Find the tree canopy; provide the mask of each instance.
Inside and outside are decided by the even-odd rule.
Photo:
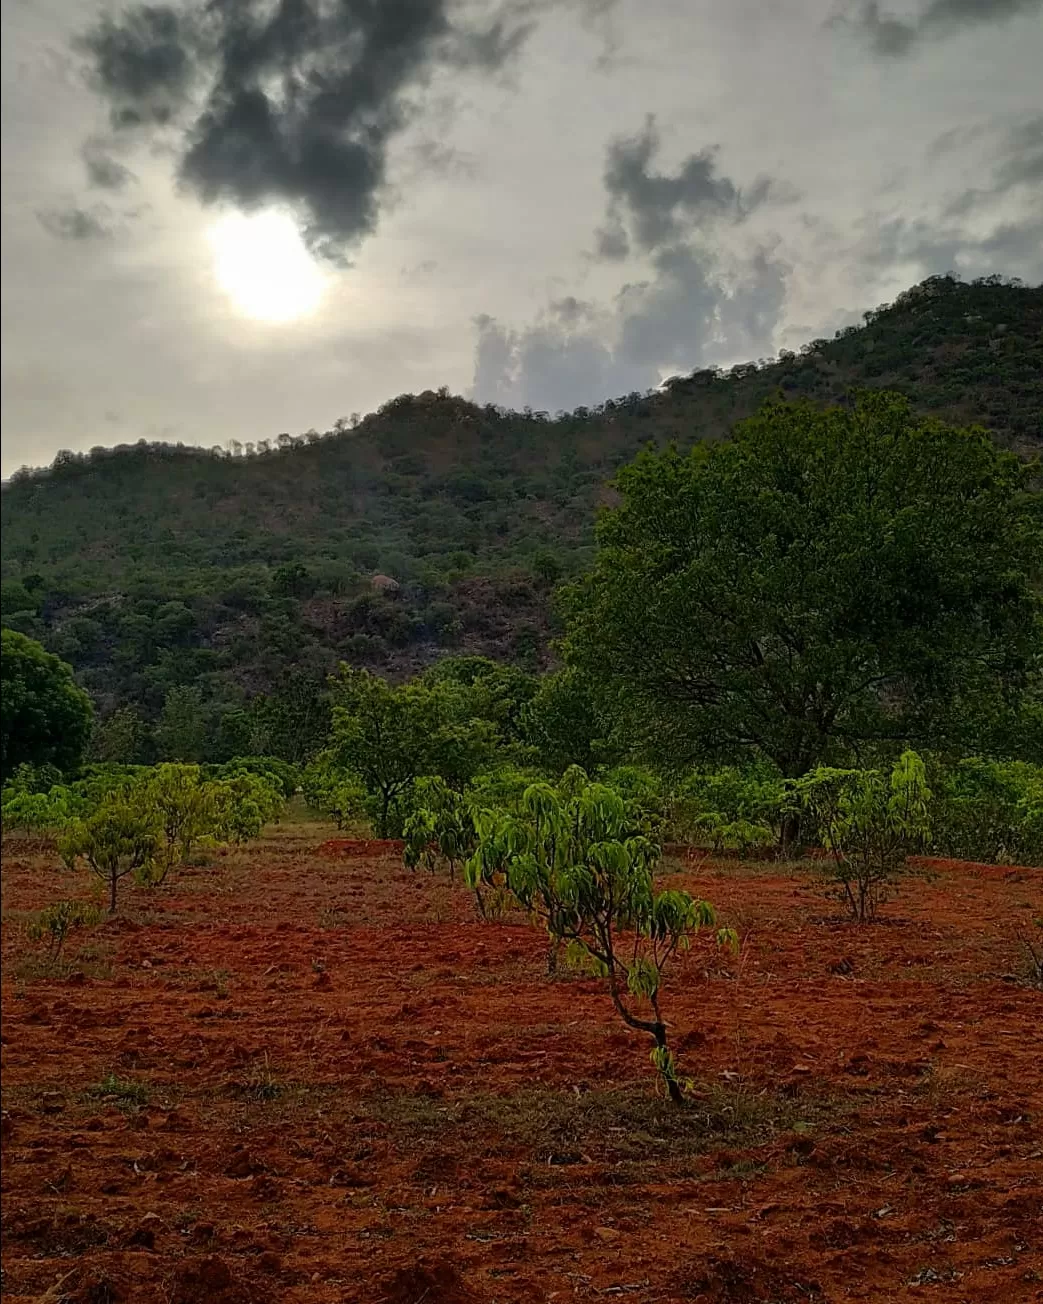
[[[363,670],[343,666],[334,687],[333,730],[329,753],[332,763],[357,778],[373,799],[373,818],[380,836],[387,836],[401,800],[417,777],[436,774],[457,787],[470,780],[491,757],[498,736],[494,725],[476,715],[468,689],[452,682],[424,683],[418,680],[398,687]]]
[[[1043,562],[1041,495],[1030,490],[1029,470],[977,429],[959,429],[915,414],[899,395],[865,393],[851,409],[820,409],[806,402],[775,401],[737,428],[731,441],[682,453],[648,451],[617,476],[622,502],[599,520],[596,565],[569,595],[568,662],[600,685],[634,742],[679,765],[706,757],[763,756],[790,777],[870,743],[955,742],[976,728],[981,717],[1010,705],[1041,658],[1041,623],[1037,584]]]
[[[28,636],[5,628],[0,635],[2,646],[0,653],[0,770],[4,779],[21,764],[52,765],[64,770],[76,767],[82,758],[91,730],[93,708],[88,694],[74,683],[72,668]]]

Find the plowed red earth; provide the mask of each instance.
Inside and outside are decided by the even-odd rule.
[[[322,843],[316,850],[321,854],[334,857],[364,857],[379,858],[389,856],[401,856],[405,843],[401,840],[388,839],[382,840],[331,839]]]
[[[71,940],[61,970],[52,973],[24,937],[23,912],[89,889],[40,848],[5,847],[3,949],[3,1298],[84,1304],[333,1304],[461,1304],[612,1299],[723,1304],[913,1300],[1005,1304],[1043,1299],[1043,994],[1022,983],[1017,932],[1043,911],[1043,872],[954,865],[908,883],[877,924],[859,929],[839,920],[811,869],[687,864],[677,879],[710,898],[743,941],[734,961],[698,944],[675,970],[665,1000],[682,1069],[694,1079],[692,1106],[679,1112],[655,1097],[646,1041],[619,1024],[598,981],[571,973],[548,979],[544,937],[520,918],[480,924],[462,887],[382,858],[332,859],[315,851],[332,829],[290,825],[254,847],[183,872],[171,888],[121,888],[121,916]]]

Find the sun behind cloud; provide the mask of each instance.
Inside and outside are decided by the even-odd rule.
[[[254,214],[229,213],[211,227],[208,234],[214,260],[214,271],[218,284],[241,313],[257,320],[276,324],[287,323],[312,314],[321,302],[326,280],[305,246],[295,222],[289,214],[274,209]]]

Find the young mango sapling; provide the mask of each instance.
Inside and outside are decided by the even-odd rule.
[[[557,788],[542,782],[529,786],[515,811],[485,811],[477,816],[478,848],[467,867],[469,881],[479,881],[495,867],[521,905],[544,924],[554,941],[571,943],[587,956],[605,981],[614,1007],[626,1026],[649,1035],[655,1044],[650,1055],[671,1100],[679,1104],[684,1102],[684,1087],[668,1044],[667,1026],[660,1003],[664,970],[699,929],[717,926],[713,906],[680,890],[655,891],[653,874],[660,857],[660,847],[650,838],[634,831],[632,813],[618,791],[590,780],[575,766]],[[734,945],[735,935],[729,928],[715,930],[721,945]]]

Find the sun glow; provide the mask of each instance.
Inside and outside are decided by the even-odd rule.
[[[318,308],[325,286],[325,279],[306,248],[295,223],[288,214],[271,210],[251,215],[229,214],[214,225],[208,234],[217,282],[241,313],[259,320],[274,323],[285,323],[311,314]]]

